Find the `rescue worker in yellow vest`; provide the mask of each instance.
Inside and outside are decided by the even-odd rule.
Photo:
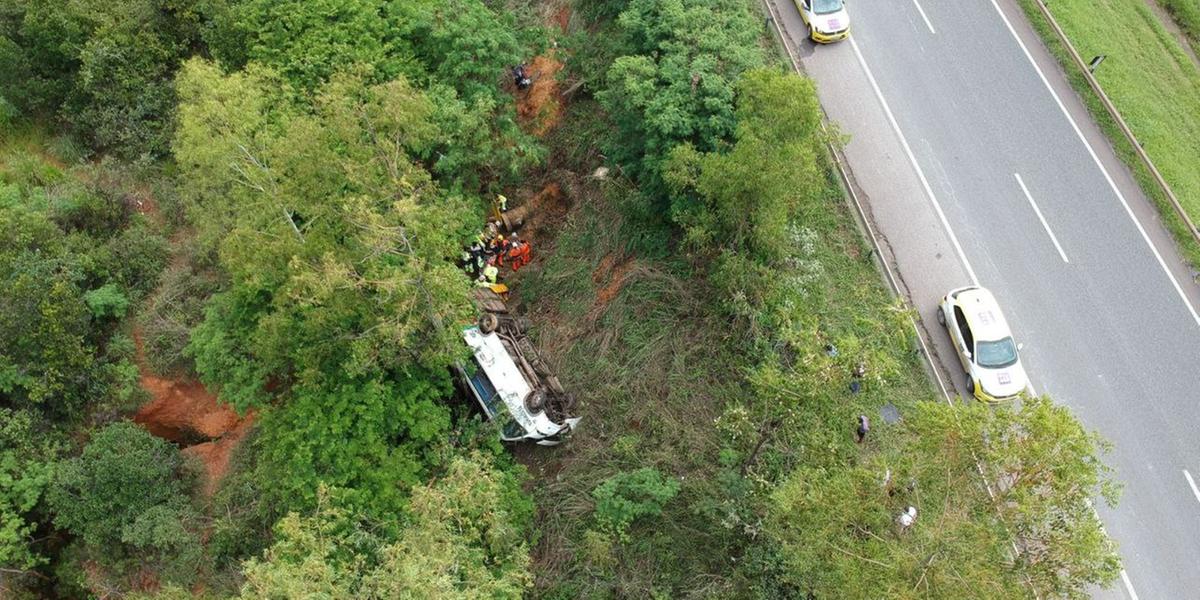
[[[502,213],[507,211],[507,204],[508,200],[503,194],[498,194],[496,199],[499,210]]]
[[[479,287],[489,287],[497,283],[497,279],[499,270],[493,263],[489,263],[483,270],[476,284]]]

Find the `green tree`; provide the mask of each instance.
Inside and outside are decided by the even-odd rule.
[[[166,242],[142,221],[132,217],[117,193],[97,184],[58,182],[64,176],[57,170],[46,171],[38,159],[26,168],[0,171],[0,178],[14,180],[13,185],[0,184],[0,339],[7,340],[0,348],[0,398],[19,408],[36,407],[54,422],[73,421],[101,406],[125,407],[136,391],[136,377],[130,378],[132,350],[112,335],[129,304],[151,289],[166,259]],[[85,173],[102,178],[103,173]]]
[[[1104,445],[1063,408],[1044,398],[1025,400],[1019,408],[923,403],[901,423],[899,447],[873,456],[852,467],[802,467],[774,492],[767,530],[784,565],[784,580],[819,597],[872,598],[960,598],[965,580],[978,595],[994,598],[1055,597],[1085,598],[1091,586],[1106,585],[1116,578],[1120,563],[1114,544],[1105,534],[1088,501],[1099,494],[1113,502],[1116,494],[1096,453]],[[909,505],[919,508],[916,523],[903,533],[895,524],[896,516]]]
[[[400,73],[408,58],[395,47],[392,30],[385,16],[389,2],[381,0],[250,0],[219,5],[210,2],[211,9],[218,17],[222,33],[216,36],[215,54],[227,60],[230,67],[243,67],[245,58],[272,67],[303,91],[315,91],[335,74],[356,65],[370,65],[377,81],[385,81]]]
[[[406,525],[395,538],[380,537],[368,523],[329,498],[326,491],[319,492],[316,512],[306,518],[292,512],[276,526],[276,540],[262,558],[246,562],[241,598],[359,597],[364,598],[520,598],[531,585],[527,539],[534,506],[521,492],[518,476],[498,470],[486,456],[474,454],[452,458],[445,474],[434,482],[414,488]]]
[[[182,455],[175,446],[150,434],[131,422],[124,421],[111,424],[96,432],[80,456],[60,462],[47,494],[47,502],[54,514],[55,525],[77,536],[78,560],[92,560],[119,575],[137,566],[152,568],[162,580],[189,585],[203,565],[199,535],[199,518],[188,497],[195,479],[185,468]]]
[[[60,463],[48,494],[48,501],[55,514],[55,525],[70,531],[88,544],[101,548],[118,548],[128,528],[152,508],[176,505],[189,491],[188,483],[183,474],[183,459],[178,449],[169,443],[153,436],[131,422],[116,422],[98,431],[84,449],[81,456]]]
[[[406,364],[437,371],[459,355],[451,324],[471,318],[466,281],[452,263],[472,219],[464,199],[441,191],[409,153],[428,148],[438,131],[427,122],[434,106],[403,79],[368,87],[357,77],[336,78],[317,95],[314,115],[299,114],[272,102],[271,76],[257,71],[225,76],[206,63],[191,62],[180,77],[181,109],[176,151],[196,222],[201,224],[203,238],[219,244],[220,263],[230,276],[230,288],[216,297],[205,322],[193,334],[192,352],[204,381],[221,388],[223,396],[241,408],[263,403],[267,378],[283,383],[305,380],[318,383],[324,375],[344,372],[353,377],[405,369]]]
[[[617,21],[629,53],[616,59],[606,74],[607,86],[598,95],[619,131],[618,144],[609,154],[632,171],[647,192],[656,197],[664,195],[660,176],[663,161],[674,147],[688,141],[701,152],[715,151],[733,135],[737,121],[734,113],[735,85],[742,72],[765,63],[759,40],[758,19],[744,0],[631,0]]]
[[[39,552],[32,540],[40,518],[37,510],[52,476],[52,460],[58,451],[52,437],[36,430],[36,414],[28,411],[17,411],[0,407],[0,568],[22,570],[32,569],[45,563],[46,557]]]
[[[824,138],[819,129],[821,114],[811,80],[773,70],[759,69],[746,72],[737,83],[736,127],[733,146],[726,151],[699,153],[689,142],[672,150],[663,175],[674,193],[674,218],[685,230],[689,243],[701,250],[723,249],[749,253],[756,259],[772,265],[793,254],[792,224],[797,221],[806,205],[822,197],[826,183],[817,158]]]
[[[533,502],[521,491],[518,476],[497,469],[485,455],[474,454],[452,459],[445,474],[431,484],[414,489],[410,507],[410,523],[402,531],[398,540],[382,548],[380,565],[367,580],[367,586],[374,598],[409,598],[520,599],[532,585],[528,540],[533,516]]]
[[[449,413],[439,400],[447,394],[445,377],[416,373],[399,383],[345,381],[325,386],[304,386],[296,390],[289,404],[266,415],[262,426],[263,462],[268,497],[277,510],[310,510],[315,504],[318,485],[332,487],[344,507],[381,521],[403,509],[409,490],[424,478],[428,465],[438,462],[436,454],[449,429]]]
[[[425,82],[428,96],[437,108],[433,117],[442,133],[437,144],[419,156],[431,166],[433,173],[467,189],[496,185],[517,179],[522,170],[534,167],[545,155],[544,149],[518,126],[513,99],[500,83],[507,79],[512,66],[529,61],[544,43],[544,37],[536,27],[522,27],[512,10],[499,10],[480,0],[415,0],[390,3],[389,11],[403,47],[407,47],[420,69],[409,72],[413,80]]]
[[[182,54],[195,42],[193,29],[183,22],[189,17],[171,1],[139,0],[49,2],[38,0],[26,2],[6,2],[0,8],[0,73],[13,86],[6,97],[24,112],[50,113],[57,111],[96,147],[132,157],[147,152],[159,156],[167,151],[174,100],[171,78]]]

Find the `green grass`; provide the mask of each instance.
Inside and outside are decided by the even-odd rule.
[[[1084,60],[1100,54],[1108,55],[1106,61],[1097,69],[1096,77],[1173,190],[1193,221],[1200,220],[1200,111],[1200,72],[1142,0],[1061,0],[1049,4],[1054,15]],[[1200,249],[1138,158],[1133,148],[1104,109],[1032,0],[1019,0],[1032,23],[1065,70],[1073,86],[1080,95],[1124,162],[1129,165],[1144,190],[1154,201],[1185,255],[1195,265],[1200,265]]]
[[[1161,5],[1168,11],[1187,37],[1192,47],[1200,53],[1200,0],[1158,0]]]
[[[527,453],[539,515],[539,539],[534,551],[537,598],[672,597],[747,597],[759,577],[741,566],[762,555],[762,538],[757,535],[765,493],[797,464],[839,465],[862,454],[851,435],[856,414],[874,414],[885,401],[902,406],[936,397],[914,351],[909,329],[897,335],[880,335],[879,322],[894,307],[832,176],[826,198],[806,212],[801,220],[818,235],[814,259],[822,264],[811,294],[798,298],[813,333],[809,346],[833,339],[843,350],[841,360],[852,361],[858,350],[882,353],[901,368],[885,380],[871,380],[859,396],[846,391],[850,371],[841,363],[823,379],[805,385],[830,387],[828,398],[801,404],[787,429],[774,435],[746,478],[739,475],[748,440],[734,437],[717,421],[732,410],[765,401],[747,382],[747,374],[765,357],[747,331],[733,327],[721,309],[723,299],[706,277],[708,265],[669,250],[674,229],[634,208],[647,202],[629,183],[585,181],[578,186],[572,209],[554,241],[540,247],[546,259],[521,275],[514,288],[535,324],[534,337],[566,386],[580,398],[583,425],[568,445]],[[649,466],[681,482],[680,494],[666,505],[663,516],[635,521],[624,544],[604,533],[595,521],[592,490],[615,473]],[[602,158],[578,149],[594,143],[604,120],[593,103],[584,99],[573,104],[551,144],[559,161],[578,173],[590,173]],[[877,444],[890,444],[887,429],[874,417]]]

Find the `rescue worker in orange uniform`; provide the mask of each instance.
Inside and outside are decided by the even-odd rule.
[[[531,247],[529,242],[518,240],[514,240],[511,245],[507,254],[508,260],[514,272],[526,265],[531,261]]]

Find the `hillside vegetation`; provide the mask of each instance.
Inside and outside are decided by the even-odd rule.
[[[944,403],[931,390],[916,351],[907,308],[884,289],[831,168],[813,82],[782,69],[755,5],[744,0],[610,0],[577,4],[523,0],[138,0],[50,2],[0,0],[0,102],[0,340],[0,588],[7,597],[210,598],[960,598],[966,582],[988,598],[1075,597],[1114,580],[1120,564],[1088,501],[1115,497],[1097,438],[1045,398],[999,408]],[[525,233],[536,245],[535,263],[509,278],[514,309],[531,318],[535,341],[580,403],[581,428],[559,448],[502,446],[495,428],[454,399],[450,366],[467,357],[458,330],[474,320],[469,281],[454,264],[497,192],[540,211]],[[241,416],[234,431],[211,439],[185,423],[167,437],[141,414],[148,376],[201,389]],[[509,68],[520,63],[547,65],[560,79],[525,93],[511,85]],[[219,470],[193,449],[200,440],[230,453]],[[901,532],[894,518],[909,505],[920,510],[915,527]],[[856,416],[871,417],[870,436],[855,444]]]

